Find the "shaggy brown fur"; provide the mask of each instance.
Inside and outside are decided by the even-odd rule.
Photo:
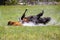
[[[22,26],[22,24],[23,23],[19,22],[8,21],[8,25],[20,26]]]

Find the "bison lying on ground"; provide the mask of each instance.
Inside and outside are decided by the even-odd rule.
[[[38,24],[43,23],[44,24],[48,23],[51,19],[50,17],[45,17],[41,18],[42,15],[43,17],[44,11],[43,9],[42,12],[39,13],[39,14],[31,16],[25,17],[25,12],[26,14],[27,9],[26,9],[21,18],[22,22],[22,23],[27,22],[33,22],[34,24]]]
[[[35,24],[46,24],[52,19],[49,17],[43,17],[42,19],[43,13],[44,15],[44,10],[41,10],[43,11],[39,13],[39,14],[31,16],[25,17],[25,12],[26,14],[27,9],[26,9],[22,16],[19,20],[19,22],[8,21],[8,25],[13,25],[17,26],[20,25],[21,26],[24,22],[28,23],[31,22]]]

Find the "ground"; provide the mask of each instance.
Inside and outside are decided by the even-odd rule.
[[[60,25],[55,25],[45,26],[36,26],[32,27],[26,26],[8,26],[7,23],[9,20],[14,21],[18,21],[18,18],[21,17],[24,12],[24,11],[27,7],[28,10],[26,14],[26,16],[33,15],[35,15],[41,12],[41,10],[44,10],[45,11],[44,16],[47,17],[48,16],[52,18],[57,21],[57,24],[59,24],[60,22],[60,5],[42,5],[38,6],[40,5],[30,6],[23,6],[17,5],[11,6],[13,5],[9,6],[0,6],[0,40],[60,40]]]

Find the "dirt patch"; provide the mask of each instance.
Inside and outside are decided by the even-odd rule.
[[[60,25],[60,23],[56,23],[58,22],[54,19],[51,19],[50,22],[49,21],[46,25],[42,24],[35,24],[32,22],[26,23],[26,22],[22,25],[25,26],[43,26],[54,25]]]

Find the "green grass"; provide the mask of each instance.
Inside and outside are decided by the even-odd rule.
[[[38,6],[40,5],[32,6],[21,6],[18,5],[14,6],[0,6],[0,40],[60,40],[60,25],[56,25],[44,26],[38,26],[32,27],[24,26],[26,27],[22,26],[8,26],[7,23],[9,20],[14,21],[18,21],[18,18],[21,17],[22,13],[24,13],[25,9],[28,8],[28,10],[26,14],[26,16],[33,15],[35,15],[39,13],[40,12],[42,11],[40,10],[44,10],[45,11],[44,16],[48,16],[56,20],[58,24],[59,22],[60,24],[60,5],[42,5]]]

